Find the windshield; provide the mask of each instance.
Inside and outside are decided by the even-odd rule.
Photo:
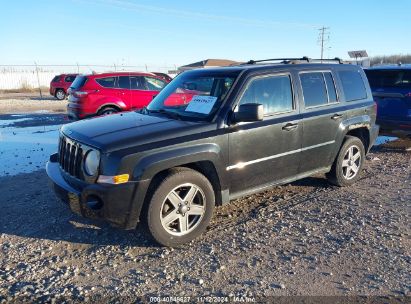
[[[232,86],[237,75],[230,73],[209,74],[192,72],[187,72],[179,75],[158,94],[148,106],[146,110],[148,114],[153,113],[160,113],[173,115],[175,117],[191,120],[210,120],[218,109]]]

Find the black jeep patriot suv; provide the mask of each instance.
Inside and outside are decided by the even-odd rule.
[[[226,203],[235,198],[264,190],[271,186],[286,183],[318,173],[325,173],[331,183],[340,186],[348,186],[358,179],[365,160],[365,155],[373,144],[378,133],[376,122],[376,107],[365,75],[361,68],[338,61],[322,63],[304,57],[298,60],[270,61],[253,61],[239,66],[188,71],[181,74],[162,90],[145,109],[138,112],[129,112],[71,123],[61,127],[58,153],[52,155],[47,165],[47,172],[58,196],[70,205],[72,211],[87,217],[104,219],[117,227],[133,230],[141,219],[157,242],[167,246],[177,246],[192,240],[201,234],[209,223],[215,206]]]

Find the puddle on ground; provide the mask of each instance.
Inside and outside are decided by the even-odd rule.
[[[21,173],[27,173],[44,168],[46,162],[49,158],[49,155],[57,151],[58,139],[58,135],[60,127],[65,122],[64,115],[47,115],[49,117],[44,117],[45,115],[31,115],[0,115],[0,176],[9,176]],[[39,125],[40,122],[44,125]]]
[[[393,141],[398,139],[397,137],[387,136],[378,136],[374,144],[374,146],[383,144],[388,142]]]

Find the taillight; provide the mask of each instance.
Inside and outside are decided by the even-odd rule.
[[[408,93],[404,95],[407,97],[411,97],[411,92]]]
[[[82,97],[87,95],[89,93],[85,91],[75,91],[74,94],[76,97]]]
[[[378,105],[374,100],[374,106],[376,115],[377,115],[378,109]]]

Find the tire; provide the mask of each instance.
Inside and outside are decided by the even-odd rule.
[[[105,107],[98,111],[98,115],[101,116],[110,115],[118,112],[120,111],[116,108],[112,107]]]
[[[332,166],[331,171],[327,174],[327,178],[329,182],[335,185],[342,187],[351,185],[357,181],[360,177],[361,171],[363,167],[365,159],[365,150],[364,146],[362,142],[359,138],[351,136],[347,136]]]
[[[66,98],[66,94],[63,89],[57,89],[55,93],[55,97],[59,100],[64,100]]]
[[[163,180],[154,185],[152,195],[147,205],[145,214],[147,227],[150,234],[159,244],[170,247],[177,247],[189,242],[197,237],[204,232],[212,217],[215,203],[215,197],[212,185],[205,176],[198,172],[187,168],[175,168],[170,170]]]

